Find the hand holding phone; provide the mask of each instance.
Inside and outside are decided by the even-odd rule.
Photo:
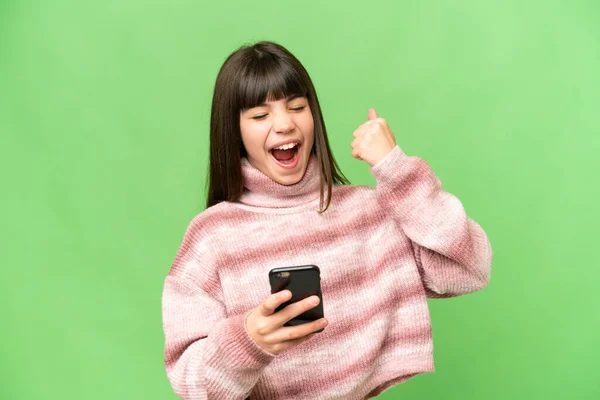
[[[246,328],[254,341],[264,350],[272,354],[276,355],[313,337],[316,330],[321,330],[329,323],[324,317],[315,321],[294,326],[284,326],[285,323],[320,304],[319,296],[310,296],[301,301],[292,303],[279,311],[275,312],[277,308],[292,298],[292,294],[288,289],[269,295],[256,309],[249,313],[246,319]]]

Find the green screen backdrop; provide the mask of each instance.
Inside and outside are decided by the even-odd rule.
[[[447,191],[459,197],[469,215],[487,231],[494,253],[491,282],[485,290],[453,299],[430,300],[437,372],[418,376],[381,394],[379,399],[600,399],[599,225],[600,77],[600,1],[507,0],[231,2],[144,0],[69,1],[63,0],[3,0],[0,4],[0,120],[2,188],[2,251],[0,355],[0,399],[176,399],[163,370],[162,286],[189,221],[204,209],[210,105],[215,76],[226,56],[243,44],[270,39],[287,47],[307,68],[317,88],[335,157],[353,184],[375,185],[367,164],[351,157],[352,131],[367,119],[367,109],[372,106],[390,125],[402,150],[427,160]]]

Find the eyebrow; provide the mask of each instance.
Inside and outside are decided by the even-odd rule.
[[[287,97],[286,101],[289,102],[297,98],[302,97],[306,97],[300,94],[294,94],[296,95],[292,95],[288,97]],[[253,107],[268,107],[269,105],[264,102],[261,103]]]

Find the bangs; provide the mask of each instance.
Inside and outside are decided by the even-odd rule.
[[[267,56],[263,56],[252,60],[247,67],[244,72],[239,83],[238,97],[236,102],[237,108],[243,111],[257,106],[266,101],[275,101],[292,96],[297,95],[307,97],[309,91],[308,86],[302,77],[301,73],[288,64],[275,61]]]

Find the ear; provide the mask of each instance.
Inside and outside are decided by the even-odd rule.
[[[368,120],[373,120],[378,118],[378,116],[376,110],[374,108],[370,108],[368,111]]]

